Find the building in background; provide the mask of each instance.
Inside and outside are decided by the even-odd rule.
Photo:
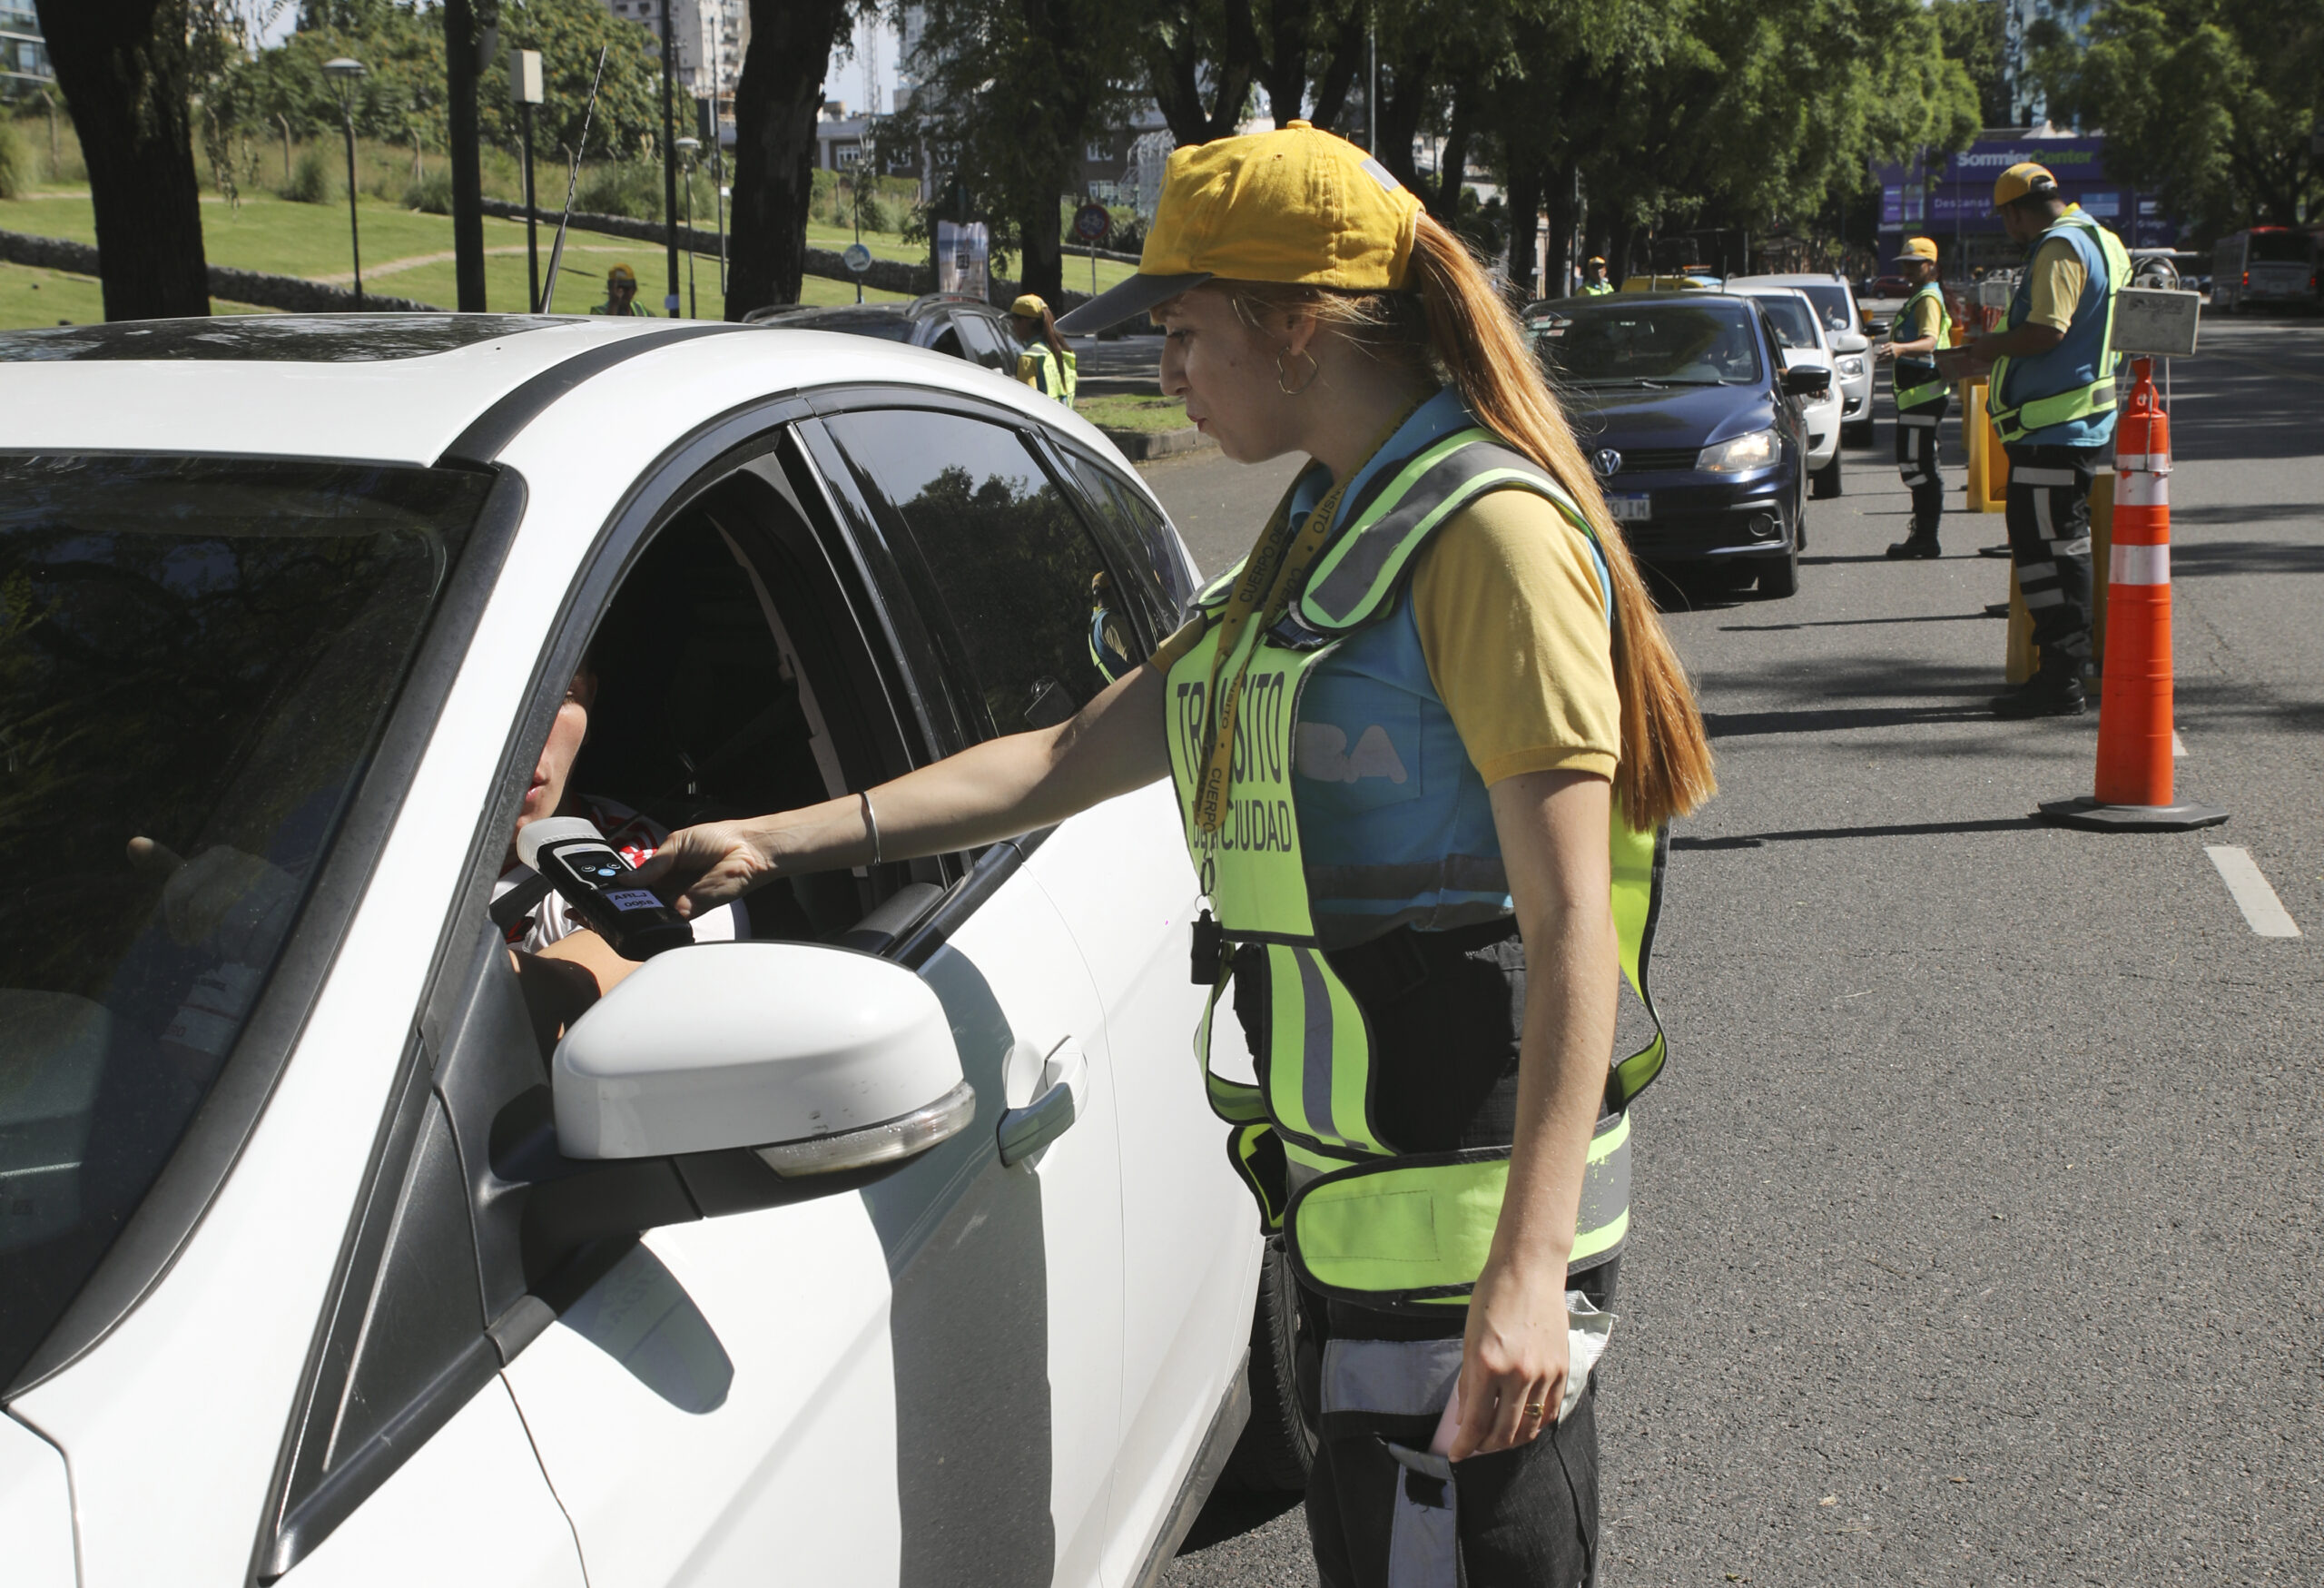
[[[732,100],[750,36],[748,0],[668,0],[675,46],[676,80],[680,92],[698,101],[714,100],[722,120],[731,117]],[[645,27],[660,40],[663,0],[603,0],[612,15]]]
[[[53,83],[54,74],[45,52],[44,38],[32,0],[0,0],[0,99],[21,99]]]
[[[2106,178],[2102,167],[2104,138],[2101,133],[2066,134],[2044,126],[2033,129],[1986,129],[1966,151],[1900,165],[1874,166],[1873,173],[1883,188],[1878,254],[1884,261],[1898,253],[1906,235],[1928,235],[1939,243],[1946,280],[1961,280],[1970,271],[2020,265],[2024,250],[2009,239],[1991,208],[1994,179],[2012,164],[2037,161],[2053,172],[2065,195],[2135,249],[2176,247],[2182,230],[2178,219],[2164,213],[2156,199]]]

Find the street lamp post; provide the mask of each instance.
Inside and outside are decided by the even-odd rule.
[[[355,83],[367,73],[363,63],[341,56],[324,63],[322,70],[332,84],[341,105],[346,150],[350,224],[350,242],[357,311],[363,308],[359,252],[359,228],[357,212],[358,185],[356,169],[355,139],[352,123],[352,99]]]
[[[686,244],[686,271],[688,318],[698,318],[694,270],[694,221],[692,180],[696,153],[701,147],[700,140],[691,136],[676,139],[676,146],[684,163]]]
[[[522,132],[523,195],[527,214],[528,275],[527,312],[542,312],[537,236],[537,213],[533,147],[533,107],[545,100],[542,58],[539,51],[519,49],[510,53],[511,97],[519,106]]]

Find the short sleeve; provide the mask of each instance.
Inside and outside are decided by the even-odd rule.
[[[2044,325],[2063,334],[2070,325],[2087,282],[2087,271],[2071,244],[2060,237],[2042,245],[2031,268],[2030,283],[2031,303],[2026,323]]]
[[[1572,769],[1611,778],[1620,756],[1620,715],[1605,594],[1589,543],[1551,502],[1531,492],[1513,489],[1490,493],[1462,511],[1439,532],[1418,563],[1412,588],[1415,619],[1431,677],[1478,773],[1489,785],[1528,772]]]
[[[1165,673],[1193,650],[1206,630],[1208,619],[1198,612],[1161,642],[1148,658],[1148,665]]]
[[[1940,301],[1934,298],[1924,298],[1916,306],[1915,315],[1915,334],[1912,340],[1942,338],[1944,310]]]
[[[1015,378],[1018,381],[1029,385],[1037,385],[1035,357],[1029,351],[1019,354],[1016,366]]]

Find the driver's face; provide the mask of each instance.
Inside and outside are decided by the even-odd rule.
[[[572,768],[587,734],[589,712],[596,691],[596,675],[586,671],[576,675],[554,721],[521,806],[517,824],[518,830],[531,822],[555,814],[566,799]]]

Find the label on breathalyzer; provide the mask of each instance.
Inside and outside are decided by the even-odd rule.
[[[656,895],[647,890],[608,890],[602,896],[616,909],[625,912],[659,908],[663,902]]]

